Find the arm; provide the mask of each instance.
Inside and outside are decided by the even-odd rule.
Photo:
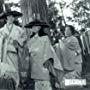
[[[26,34],[24,30],[20,27],[17,27],[18,31],[17,32],[17,36],[15,40],[13,40],[13,44],[17,51],[18,48],[19,51],[23,51],[22,50],[24,46],[24,42],[26,39]]]
[[[59,60],[57,55],[56,55],[55,51],[50,42],[47,36],[46,40],[45,45],[46,43],[45,50],[45,54],[44,52],[45,56],[44,58],[46,61],[49,60],[51,57],[53,60],[53,67],[59,70],[63,70],[60,60]]]
[[[26,30],[25,32],[23,29],[24,28],[18,27],[18,33],[17,40],[20,45],[23,46],[25,41],[27,38]]]
[[[52,58],[49,59],[45,62],[44,62],[43,66],[48,69],[51,74],[55,77],[56,77],[56,73],[54,68],[53,63],[54,62]]]
[[[75,37],[70,38],[69,40],[64,43],[67,48],[73,51],[75,51],[76,55],[77,55],[81,53],[81,49],[77,38]]]

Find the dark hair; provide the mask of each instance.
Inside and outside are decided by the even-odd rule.
[[[47,32],[46,34],[44,30],[46,29],[43,27],[42,26],[38,33],[40,37],[43,36],[47,35]]]
[[[38,34],[40,37],[48,35],[47,34],[47,32],[46,34],[44,30],[45,28],[41,26],[41,28],[38,33]],[[33,32],[31,36],[30,37],[30,38],[34,37],[35,33]]]
[[[81,32],[85,32],[85,28],[83,28],[79,31]]]
[[[19,22],[18,20],[14,20],[13,23],[17,26],[22,27],[22,26]]]
[[[34,31],[30,37],[31,38],[35,35]]]
[[[76,32],[75,28],[71,25],[66,25],[65,29],[67,27],[71,28],[70,29],[73,36]]]

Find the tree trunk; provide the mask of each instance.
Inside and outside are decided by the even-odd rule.
[[[46,0],[31,0],[31,2],[32,14],[33,12],[38,19],[38,13],[40,15],[40,19],[47,22],[48,18],[48,13],[47,15],[48,11],[47,13],[47,7]]]
[[[23,14],[22,20],[23,22],[22,21],[23,25],[24,25],[30,22],[30,20],[31,22],[33,17],[32,13],[31,4],[31,0],[21,0],[21,10]]]
[[[3,11],[3,6],[4,0],[0,0],[0,13],[4,12]]]
[[[21,0],[21,8],[24,15],[25,13],[27,17],[29,14],[29,17],[33,15],[34,13],[35,18],[40,18],[42,20],[47,22],[48,17],[47,13],[47,9],[46,0],[26,0],[28,1],[24,0]],[[38,17],[38,15],[39,15],[39,16]]]
[[[2,14],[4,10],[3,6],[4,4],[4,0],[0,0],[0,14]],[[2,28],[4,26],[5,22],[5,20],[1,19],[0,22],[0,28]]]
[[[23,19],[22,17],[23,23],[23,25],[27,24],[28,22],[32,21],[33,18],[36,18],[42,20],[46,22],[48,22],[48,12],[47,7],[46,0],[21,0],[21,10],[23,14]],[[45,31],[49,36],[50,38],[50,31],[49,30],[45,30]]]

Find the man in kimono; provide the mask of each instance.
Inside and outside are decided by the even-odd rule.
[[[2,86],[0,85],[1,88],[6,89],[8,88],[9,90],[13,88],[10,86],[15,86],[15,88],[17,88],[19,84],[19,74],[18,70],[19,72],[18,67],[18,58],[16,49],[18,48],[18,44],[17,46],[16,41],[20,44],[22,44],[23,40],[22,36],[23,32],[23,30],[19,27],[14,24],[13,23],[14,19],[17,17],[21,17],[22,15],[22,13],[15,11],[9,11],[5,13],[4,13],[0,18],[6,19],[6,23],[7,22],[4,26],[4,27],[0,29],[0,73],[1,71],[0,76],[1,79],[2,77],[5,78],[5,81],[4,81]],[[9,79],[14,80],[12,81],[16,84],[12,85],[14,83],[10,83],[9,80]],[[4,84],[7,80],[6,87]]]
[[[60,62],[56,55],[54,50],[53,47],[52,47],[50,42],[49,39],[44,32],[44,28],[48,28],[48,25],[46,23],[39,20],[35,20],[31,22],[28,24],[24,26],[27,28],[31,28],[31,32],[35,33],[34,34],[32,38],[27,41],[27,47],[28,47],[31,59],[30,61],[31,65],[31,78],[35,80],[35,90],[52,90],[50,83],[50,78],[49,74],[52,73],[55,77],[56,75],[56,74],[53,68],[50,68],[51,62],[54,67],[55,68],[59,70],[63,70]]]

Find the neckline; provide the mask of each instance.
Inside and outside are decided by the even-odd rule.
[[[6,26],[9,32],[11,32],[13,27],[13,25],[12,23],[10,28],[6,23]]]

